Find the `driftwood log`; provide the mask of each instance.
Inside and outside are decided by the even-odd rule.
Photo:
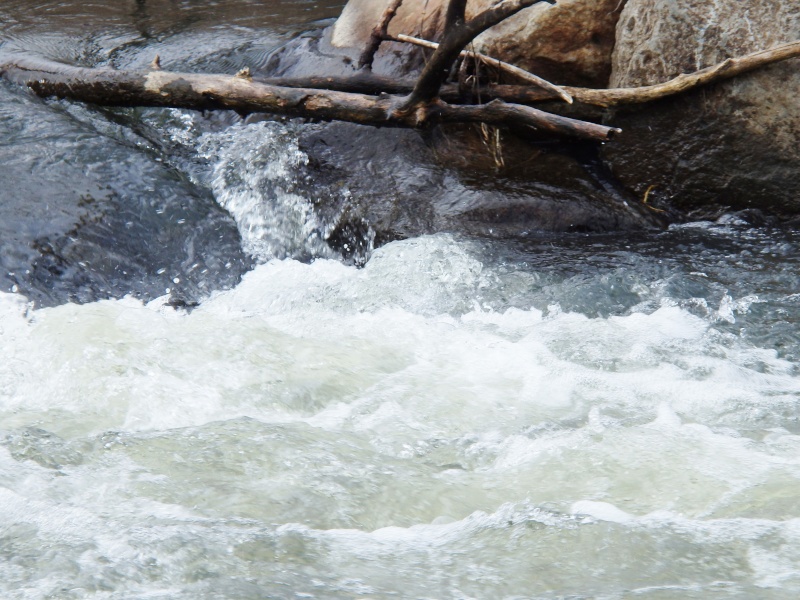
[[[748,72],[774,62],[800,56],[800,41],[735,59],[653,86],[627,89],[592,89],[556,86],[506,64],[493,65],[517,75],[527,85],[484,85],[466,96],[462,85],[447,82],[459,58],[472,55],[464,49],[480,33],[523,9],[546,0],[503,0],[469,20],[465,18],[466,0],[449,0],[442,40],[438,43],[407,38],[398,40],[430,46],[434,51],[417,81],[402,81],[374,75],[370,69],[380,42],[389,39],[387,27],[403,0],[390,1],[359,61],[363,68],[351,77],[318,77],[298,79],[254,79],[247,68],[234,75],[177,73],[161,70],[157,57],[148,71],[135,71],[78,67],[31,56],[0,56],[0,77],[27,87],[41,97],[66,98],[99,105],[168,107],[201,110],[228,109],[244,114],[263,113],[320,120],[335,120],[382,127],[422,128],[447,123],[478,123],[537,132],[548,136],[607,141],[619,129],[550,113],[530,106],[535,103],[574,100],[579,107],[606,107],[649,102]],[[492,65],[493,58],[482,57],[484,64]]]
[[[242,113],[263,112],[286,116],[325,120],[337,120],[376,126],[423,128],[445,123],[481,123],[527,129],[553,136],[562,136],[604,141],[620,130],[615,128],[555,115],[530,107],[496,99],[486,104],[451,104],[440,98],[440,91],[464,48],[480,33],[529,6],[548,0],[502,0],[471,19],[465,17],[467,0],[450,0],[446,14],[443,38],[408,95],[370,95],[332,90],[282,86],[253,80],[248,69],[233,76],[172,73],[161,70],[157,61],[145,72],[81,68],[29,57],[0,57],[0,75],[12,81],[25,85],[40,96],[66,98],[97,104],[120,106],[161,106],[202,110],[229,109]],[[361,60],[367,70],[391,19],[403,0],[392,0],[376,28],[372,39]]]
[[[26,86],[39,96],[65,98],[108,106],[137,106],[182,108],[197,110],[233,110],[243,114],[262,112],[291,117],[300,117],[318,120],[335,120],[382,127],[420,128],[439,124],[480,122],[492,125],[525,127],[553,135],[605,141],[618,129],[555,115],[531,107],[495,100],[486,104],[472,105],[449,104],[438,98],[409,105],[406,97],[386,94],[371,95],[320,89],[280,86],[255,81],[247,72],[232,75],[203,75],[171,72],[153,69],[146,71],[126,71],[103,68],[81,68],[39,58],[17,57],[0,63],[0,75],[9,80]]]

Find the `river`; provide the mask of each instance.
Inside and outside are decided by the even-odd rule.
[[[750,211],[639,232],[478,235],[443,226],[403,239],[376,239],[368,227],[333,248],[323,240],[374,172],[338,177],[333,166],[321,166],[303,140],[326,126],[170,110],[106,109],[38,98],[0,82],[0,597],[11,599],[590,599],[795,599],[800,593],[800,264],[796,231]],[[312,36],[340,11],[341,1],[111,2],[1,1],[0,51],[25,51],[85,64],[144,67],[156,52],[174,68],[229,71],[246,64],[265,65],[276,48],[297,34]],[[452,194],[467,187],[464,174],[420,159],[391,164],[402,181],[433,172]]]

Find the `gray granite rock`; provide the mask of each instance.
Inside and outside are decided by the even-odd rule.
[[[800,59],[794,59],[673,99],[614,114],[611,120],[625,132],[604,148],[604,155],[618,179],[640,195],[653,185],[649,201],[686,209],[723,207],[764,209],[775,212],[800,212]],[[653,84],[735,57],[800,39],[800,7],[797,0],[629,0],[619,20],[611,81],[611,87],[630,87]]]

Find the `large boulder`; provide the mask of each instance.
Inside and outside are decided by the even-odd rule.
[[[526,9],[486,32],[476,40],[476,49],[536,73],[557,83],[577,85],[603,86],[607,84],[610,73],[610,59],[614,45],[615,25],[626,0],[562,0],[555,6],[542,3]],[[365,46],[375,25],[380,18],[389,0],[350,0],[331,31],[331,46],[356,54]],[[440,36],[447,0],[405,0],[389,27],[389,34],[396,35],[402,33],[435,40]],[[467,7],[468,17],[488,8],[495,0],[470,0]],[[378,62],[377,69],[386,68],[386,63],[399,48],[387,44]]]
[[[617,22],[626,0],[561,0],[554,6],[542,3],[525,10],[482,34],[476,41],[476,48],[489,55],[514,64],[558,84],[591,87],[605,87],[608,83],[611,71],[611,57],[615,44],[615,31]]]
[[[690,209],[704,207],[760,208],[780,212],[800,212],[800,59],[793,59],[683,96],[630,110],[618,111],[611,120],[625,132],[604,148],[604,154],[614,173],[628,188],[642,194],[651,187],[650,201]],[[760,0],[754,3],[737,0],[629,0],[619,20],[611,81],[611,87],[632,87],[657,83],[735,57],[800,39],[800,12],[797,0]]]
[[[364,238],[374,234],[375,242],[445,230],[500,237],[526,237],[537,232],[595,232],[663,226],[662,216],[641,204],[614,183],[592,145],[538,143],[476,125],[447,126],[424,132],[372,128],[340,122],[304,128],[299,141],[314,172],[315,188],[349,191],[346,195],[321,194],[318,210],[341,216],[329,242],[346,253],[354,250],[354,261]],[[596,82],[599,86],[608,82],[615,21],[625,0],[562,0],[554,7],[544,4],[527,9],[480,37],[478,46],[485,52],[561,82]],[[294,76],[353,73],[357,61],[390,0],[350,0],[335,25],[319,36],[302,36],[271,57],[264,74],[280,76]],[[390,34],[405,33],[432,40],[440,39],[447,0],[405,0],[389,29]],[[372,68],[378,74],[413,77],[424,58],[420,50],[405,44],[383,43]],[[489,6],[497,0],[469,0],[468,17]],[[331,206],[328,197],[342,198]]]

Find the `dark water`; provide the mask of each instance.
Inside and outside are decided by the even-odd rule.
[[[608,180],[592,149],[539,144],[516,166],[494,171],[485,155],[447,153],[458,132],[419,133],[170,110],[111,109],[41,99],[0,82],[0,596],[15,599],[467,598],[606,599],[794,599],[800,592],[800,370],[800,236],[792,225],[751,210],[667,227]],[[320,31],[340,9],[340,2],[0,2],[0,48],[83,64],[143,68],[157,52],[166,68],[232,73],[246,65],[264,71],[307,72],[326,51]]]
[[[158,117],[149,122],[140,110],[116,110],[39,100],[22,90],[0,82],[0,284],[4,290],[16,289],[42,305],[132,294],[153,298],[169,288],[178,299],[193,300],[215,289],[232,286],[253,262],[241,250],[239,236],[231,217],[220,208],[207,188],[197,184],[170,159],[175,150],[160,135]],[[0,2],[0,51],[23,52],[72,63],[130,68],[143,67],[159,53],[165,68],[233,72],[245,65],[259,66],[280,43],[338,13],[342,2],[177,2],[151,0],[134,2]]]

